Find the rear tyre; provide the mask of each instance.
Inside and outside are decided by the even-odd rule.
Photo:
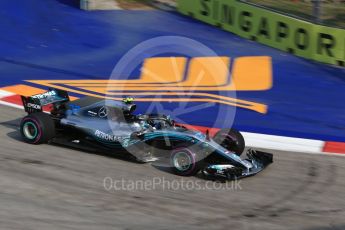
[[[217,132],[213,139],[216,142],[229,151],[234,152],[239,156],[242,154],[245,148],[245,141],[241,133],[238,131],[234,129],[221,129],[221,130]]]
[[[176,175],[185,176],[192,176],[198,173],[203,166],[203,158],[193,151],[193,149],[188,147],[176,147],[178,148],[173,149],[171,153],[170,160],[170,164],[173,171]]]
[[[25,142],[32,144],[41,144],[46,143],[52,139],[55,135],[55,126],[54,122],[50,116],[49,115],[42,112],[37,112],[39,113],[33,113],[23,118],[20,125],[20,129],[22,137],[23,138]]]

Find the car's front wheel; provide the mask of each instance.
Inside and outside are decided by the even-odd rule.
[[[226,149],[232,152],[235,152],[239,157],[242,154],[245,148],[245,141],[241,133],[238,131],[234,129],[221,129],[221,130],[217,132],[213,139],[213,140]]]
[[[20,129],[22,137],[27,143],[34,144],[39,144],[46,143],[50,140],[55,136],[55,126],[54,122],[50,116],[49,115],[42,112],[37,112],[39,113],[34,113],[30,114],[22,119],[20,126]]]
[[[171,153],[170,160],[171,167],[175,174],[182,176],[192,176],[198,173],[202,167],[203,163],[203,159],[195,152],[194,152],[192,148],[186,147],[178,147],[174,149],[173,149]]]

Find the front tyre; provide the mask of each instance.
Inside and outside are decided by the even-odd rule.
[[[241,133],[238,131],[234,129],[221,129],[221,130],[217,132],[213,139],[214,141],[229,151],[234,152],[239,156],[242,154],[245,148],[245,141]]]
[[[34,113],[30,114],[22,119],[20,126],[21,135],[25,142],[32,144],[41,144],[46,143],[50,140],[55,136],[55,126],[54,122],[50,116],[49,115],[42,112],[37,112],[39,113]]]
[[[171,151],[170,161],[171,167],[174,172],[176,175],[185,176],[192,176],[196,174],[200,171],[201,168],[203,163],[203,159],[200,159],[196,153],[190,148],[186,147],[180,147],[175,149]]]

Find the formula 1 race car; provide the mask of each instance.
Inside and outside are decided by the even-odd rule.
[[[22,97],[23,106],[28,115],[22,119],[20,128],[23,139],[27,142],[33,144],[39,144],[51,142],[68,146],[94,151],[109,152],[113,154],[126,153],[139,162],[147,162],[154,161],[164,158],[169,159],[169,166],[177,175],[186,176],[194,175],[200,172],[209,177],[232,179],[245,177],[257,174],[273,161],[273,154],[251,150],[247,150],[247,159],[241,159],[240,157],[246,145],[241,134],[234,129],[221,129],[212,139],[208,131],[204,134],[198,131],[188,129],[181,125],[176,124],[169,116],[156,114],[138,115],[133,114],[136,108],[132,98],[127,98],[122,101],[117,101],[99,98],[87,97],[70,102],[67,92],[55,89],[50,89],[45,93],[27,97]],[[50,106],[49,113],[43,112],[43,107]]]

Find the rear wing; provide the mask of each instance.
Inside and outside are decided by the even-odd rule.
[[[43,106],[45,106],[51,104],[66,102],[70,101],[68,94],[66,91],[55,89],[50,89],[46,92],[41,94],[34,95],[29,97],[21,96],[22,101],[25,111],[26,112],[30,114],[36,112],[42,112],[43,110]]]

